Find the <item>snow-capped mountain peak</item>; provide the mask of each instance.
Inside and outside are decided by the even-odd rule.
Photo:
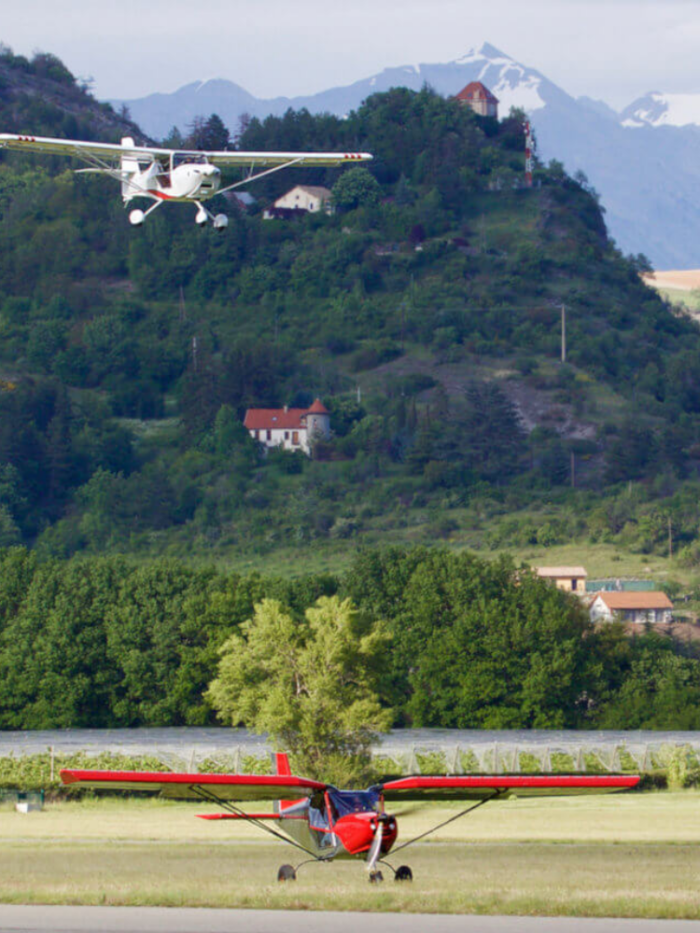
[[[678,127],[693,125],[700,126],[700,94],[684,93],[670,93],[666,94],[654,91],[635,101],[623,111],[620,118],[623,126],[630,128],[637,128],[646,126],[659,127],[665,126]]]
[[[453,61],[451,65],[464,69],[478,69],[472,80],[481,81],[499,98],[501,115],[506,115],[513,106],[531,112],[542,108],[547,105],[540,92],[543,79],[538,73],[519,64],[513,59],[488,43],[484,43],[479,50],[472,49],[463,56]]]

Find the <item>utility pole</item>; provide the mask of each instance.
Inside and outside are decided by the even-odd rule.
[[[196,374],[198,370],[198,359],[197,354],[198,346],[197,337],[193,335],[192,342],[192,347],[193,369]]]
[[[563,303],[561,306],[561,362],[566,363],[566,307]]]
[[[672,519],[669,513],[668,520],[668,541],[669,555],[669,559],[671,559],[673,555],[673,549],[672,526]]]

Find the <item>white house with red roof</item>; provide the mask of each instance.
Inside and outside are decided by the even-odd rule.
[[[597,594],[590,605],[590,614],[592,621],[611,621],[616,618],[626,622],[662,624],[670,624],[673,620],[673,604],[665,593],[658,591],[641,591],[613,592],[605,591]]]
[[[309,409],[293,408],[269,409],[251,408],[246,411],[244,425],[253,438],[268,448],[279,447],[292,451],[301,451],[310,456],[315,442],[330,439],[330,413],[318,398]]]
[[[472,81],[459,92],[455,97],[455,99],[468,106],[479,115],[498,118],[498,105],[499,101],[491,91],[482,83],[478,81]]]

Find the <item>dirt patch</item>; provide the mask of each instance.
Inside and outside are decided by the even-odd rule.
[[[404,356],[378,367],[371,372],[372,377],[384,380],[415,374],[428,375],[443,386],[449,398],[457,401],[464,398],[469,383],[475,379],[498,381],[500,387],[516,408],[527,433],[543,424],[555,430],[562,438],[572,440],[594,440],[596,436],[596,425],[576,417],[571,406],[564,403],[555,402],[550,391],[533,388],[521,378],[512,378],[517,372],[503,364],[498,369],[488,368],[469,358],[453,363],[442,363],[426,359]],[[428,401],[435,390],[427,390],[422,396]]]
[[[688,643],[692,643],[700,641],[700,625],[693,622],[679,622],[668,624],[657,624],[653,626],[654,630],[662,635],[670,637],[679,642]],[[626,623],[625,626],[626,633],[631,636],[638,635],[642,633],[645,627],[637,623]]]
[[[690,292],[700,288],[700,270],[669,270],[643,274],[642,278],[645,283],[652,287],[670,288]]]

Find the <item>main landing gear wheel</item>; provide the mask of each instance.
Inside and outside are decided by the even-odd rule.
[[[196,224],[201,227],[207,224],[209,217],[206,211],[202,208],[200,208],[197,213],[195,219]]]
[[[137,226],[142,225],[145,219],[145,213],[141,210],[135,209],[130,212],[129,216],[129,220],[132,225]]]
[[[296,872],[293,866],[289,864],[283,864],[279,869],[277,878],[278,882],[296,881]]]
[[[227,228],[229,221],[228,215],[223,214],[217,214],[214,218],[213,225],[215,229],[223,231]]]
[[[383,882],[383,875],[381,871],[377,870],[378,871],[373,871],[369,873],[369,882],[372,884],[378,884]]]
[[[398,882],[409,882],[413,880],[413,876],[411,868],[409,866],[403,865],[396,870],[394,880]]]

